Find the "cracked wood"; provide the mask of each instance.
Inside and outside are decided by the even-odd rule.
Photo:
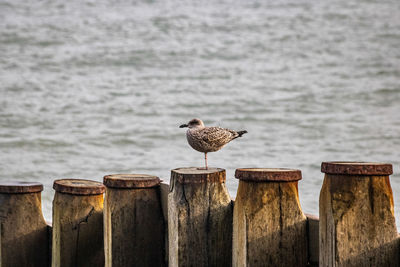
[[[171,171],[170,192],[168,196],[168,219],[169,241],[169,266],[231,266],[232,211],[232,203],[225,185],[225,170],[219,169],[200,170],[193,168],[184,168]]]

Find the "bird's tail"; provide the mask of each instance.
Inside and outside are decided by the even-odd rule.
[[[236,132],[238,133],[238,137],[240,137],[244,134],[248,132],[245,130],[241,131]]]

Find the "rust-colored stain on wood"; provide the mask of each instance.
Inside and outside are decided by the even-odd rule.
[[[332,174],[355,175],[391,175],[393,172],[392,164],[386,163],[382,163],[360,162],[323,162],[321,165],[321,172],[328,174]]]
[[[82,179],[58,179],[60,180],[55,180],[53,184],[53,190],[54,188],[57,192],[76,195],[92,195],[103,194],[105,190],[105,186],[102,183],[94,181]]]
[[[43,191],[43,184],[36,182],[4,182],[0,183],[0,193],[7,193],[11,194],[20,193],[34,193]]]
[[[236,169],[235,173],[235,177],[241,180],[259,182],[266,182],[270,181],[277,182],[281,181],[285,182],[290,181],[297,181],[302,179],[301,171],[296,169],[274,168],[239,168],[241,169]]]
[[[110,175],[104,176],[103,181],[104,185],[108,187],[115,188],[149,188],[158,186],[163,181],[158,178],[160,177],[150,175],[142,174],[112,174],[114,175]]]

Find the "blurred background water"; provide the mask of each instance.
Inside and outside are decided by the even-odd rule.
[[[302,169],[303,179],[299,183],[300,199],[304,212],[318,214],[318,199],[323,177],[319,167],[322,161],[339,160],[388,162],[393,164],[395,173],[391,177],[398,227],[400,223],[400,4],[397,0],[304,1],[298,0],[256,1],[251,0],[235,1],[42,1],[0,0],[0,181],[15,180],[38,181],[44,184],[43,207],[46,219],[51,221],[52,182],[59,178],[82,178],[100,181],[104,175],[115,173],[144,173],[157,175],[168,182],[171,168],[187,166],[203,166],[203,155],[191,149],[186,141],[185,131],[177,126],[195,117],[203,119],[206,124],[239,130],[246,129],[249,133],[218,152],[209,154],[209,165],[227,169],[227,184],[231,195],[235,197],[237,185],[233,170],[240,167],[285,167]]]

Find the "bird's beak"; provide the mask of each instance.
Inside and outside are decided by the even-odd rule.
[[[179,128],[183,128],[188,127],[188,124],[183,124],[179,126]]]

